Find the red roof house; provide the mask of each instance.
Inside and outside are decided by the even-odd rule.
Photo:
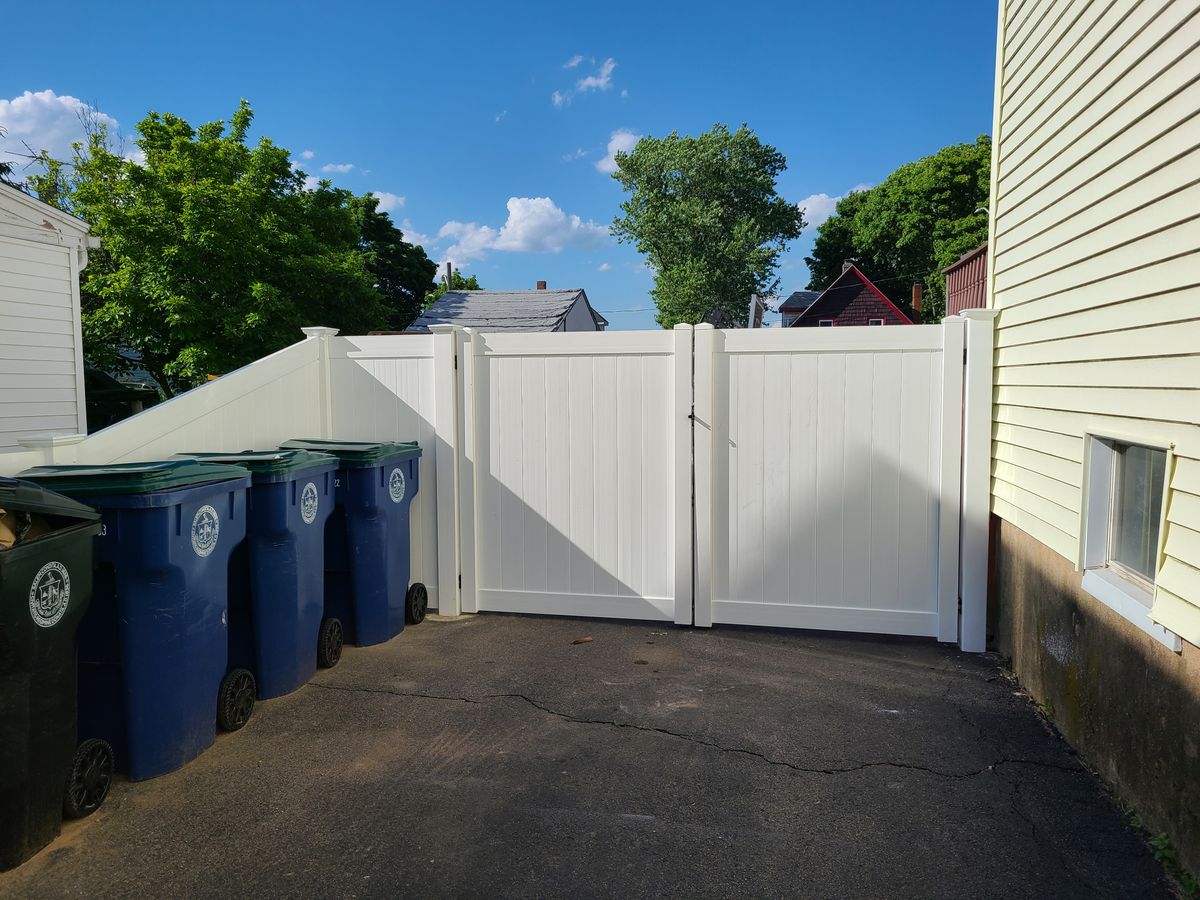
[[[790,327],[815,327],[889,325],[908,325],[914,323],[909,315],[890,300],[853,264],[845,263],[841,274],[791,323]]]
[[[956,315],[965,309],[985,308],[987,304],[987,272],[988,246],[986,243],[965,254],[952,264],[941,271],[946,276],[946,315]]]

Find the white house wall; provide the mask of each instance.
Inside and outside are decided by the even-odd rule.
[[[39,432],[75,433],[84,429],[79,388],[81,352],[78,342],[78,317],[75,250],[65,246],[0,234],[0,449],[18,447],[18,437]]]
[[[1107,4],[1011,2],[1001,6],[992,208],[993,307],[997,310],[992,511],[1074,562],[1079,555],[1085,433],[1105,433],[1156,444],[1173,443],[1176,459],[1167,497],[1165,556],[1158,577],[1155,616],[1200,636],[1200,288],[1200,187],[1195,180],[1200,169],[1200,10],[1194,2],[1120,0]]]

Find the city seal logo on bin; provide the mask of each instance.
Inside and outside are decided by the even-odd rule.
[[[38,626],[48,628],[57,624],[66,612],[70,596],[70,578],[66,568],[59,562],[51,561],[42,566],[33,580],[29,595],[29,607],[32,618]]]
[[[391,500],[395,503],[399,503],[404,499],[406,487],[404,474],[400,468],[394,468],[390,474],[388,484]]]
[[[315,520],[319,506],[319,499],[317,489],[313,482],[309,482],[304,487],[301,494],[300,508],[302,519],[305,524],[312,524]]]
[[[198,510],[194,516],[191,528],[191,542],[194,552],[201,557],[207,557],[212,553],[217,544],[219,533],[219,517],[215,509],[210,505],[205,505]]]

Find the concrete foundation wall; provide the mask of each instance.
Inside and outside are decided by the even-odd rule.
[[[1092,768],[1106,778],[1153,832],[1166,832],[1179,851],[1181,864],[1194,873],[1200,872],[1200,649],[1184,641],[1182,654],[1170,651],[1081,589],[1081,576],[1067,560],[1011,524],[993,516],[993,618],[996,649],[1011,658],[1014,671],[1028,691],[1045,706],[1053,722]]]

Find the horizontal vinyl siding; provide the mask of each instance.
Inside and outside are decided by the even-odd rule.
[[[70,249],[0,237],[0,449],[16,447],[18,437],[40,431],[79,432],[75,334]]]
[[[994,512],[1074,562],[1078,559],[1085,432],[1174,445],[1175,463],[1168,490],[1164,555],[1156,581],[1163,596],[1200,606],[1200,9],[1193,1],[1058,0],[1007,4],[1001,61],[992,244],[992,306],[998,310],[992,479]]]

